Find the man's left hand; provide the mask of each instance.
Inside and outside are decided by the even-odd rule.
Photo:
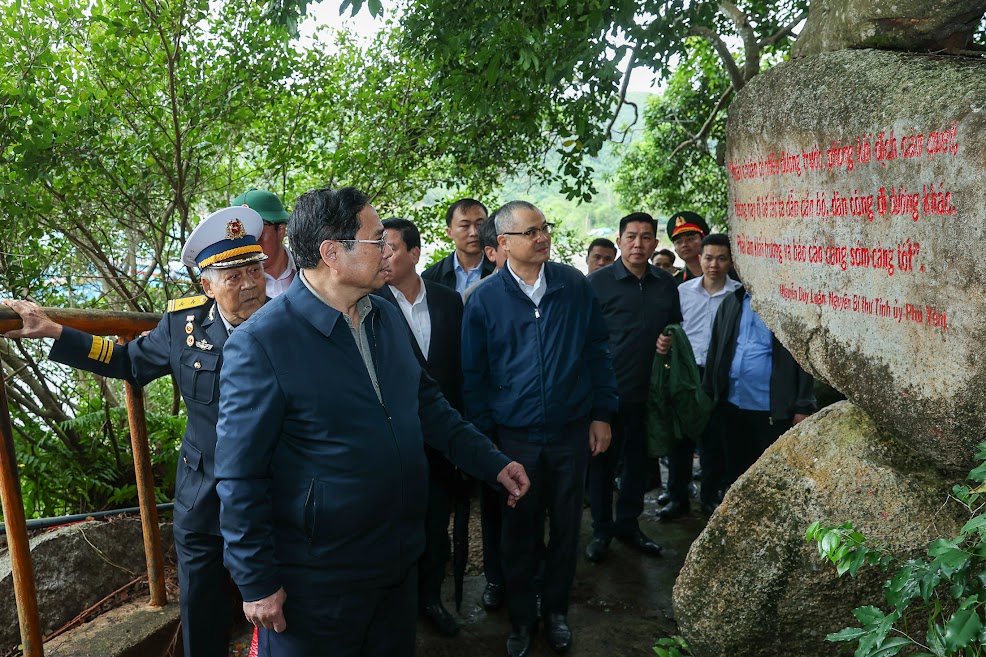
[[[496,479],[508,491],[507,503],[511,508],[516,506],[520,498],[526,494],[530,486],[530,481],[523,466],[516,461],[512,461],[500,471]]]
[[[793,417],[793,424],[796,425],[808,418],[809,416],[806,414],[795,413]]]
[[[606,451],[609,447],[612,437],[610,424],[602,421],[594,421],[590,424],[589,433],[589,443],[592,456],[596,456]]]

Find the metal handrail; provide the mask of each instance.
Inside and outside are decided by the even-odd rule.
[[[0,447],[0,493],[10,556],[24,657],[43,657],[43,650],[36,587],[16,459],[5,383],[0,388],[0,435],[4,444]],[[127,404],[135,466],[137,489],[150,591],[150,606],[163,606],[168,603],[164,583],[163,558],[153,487],[153,476],[150,460],[142,389],[130,382],[126,382]],[[44,308],[45,313],[58,323],[98,335],[115,335],[126,341],[158,324],[161,314],[49,308]],[[12,310],[0,304],[0,333],[22,328],[21,318]]]

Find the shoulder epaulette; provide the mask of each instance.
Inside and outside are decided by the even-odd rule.
[[[167,307],[167,312],[173,312],[201,306],[208,302],[209,297],[205,295],[196,296],[169,300]]]

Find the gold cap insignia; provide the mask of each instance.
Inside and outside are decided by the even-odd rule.
[[[687,223],[686,219],[683,217],[679,216],[676,221],[676,227],[679,227]]]
[[[233,219],[227,222],[225,239],[233,240],[240,239],[246,236],[246,231],[244,226],[239,219]]]

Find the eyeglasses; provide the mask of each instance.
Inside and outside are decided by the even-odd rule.
[[[377,245],[381,253],[385,251],[387,244],[386,239],[382,237],[376,240],[358,239],[341,239],[333,240],[338,242],[359,243],[372,244]]]
[[[546,223],[540,227],[533,227],[521,232],[504,232],[499,234],[504,235],[521,235],[526,237],[531,240],[537,239],[539,234],[544,234],[544,236],[550,238],[551,233],[555,226],[553,223]]]

